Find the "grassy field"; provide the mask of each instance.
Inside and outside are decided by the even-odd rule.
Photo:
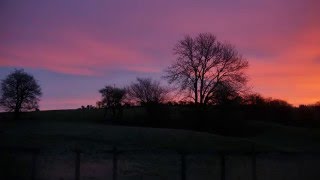
[[[205,132],[198,132],[187,130],[157,128],[135,127],[130,127],[113,125],[104,120],[104,112],[101,110],[63,110],[59,111],[48,111],[27,113],[23,115],[24,119],[20,120],[5,120],[7,114],[1,114],[0,133],[1,146],[20,147],[58,147],[83,148],[89,147],[91,150],[93,145],[107,147],[116,146],[126,148],[155,148],[175,150],[194,151],[214,151],[218,150],[235,151],[248,151],[252,149],[252,144],[255,144],[256,150],[267,151],[304,151],[311,152],[320,150],[320,130],[315,128],[302,128],[285,126],[271,123],[255,121],[249,122],[258,127],[263,127],[264,130],[254,136],[242,138],[240,137],[228,137]],[[143,112],[137,109],[130,112],[136,115]],[[123,113],[128,116],[133,116],[128,113]]]

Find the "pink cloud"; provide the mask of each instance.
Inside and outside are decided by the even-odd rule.
[[[42,68],[58,72],[82,75],[99,75],[101,72],[95,70],[96,68],[129,70],[136,71],[143,71],[160,72],[158,68],[153,66],[153,58],[141,52],[119,44],[108,43],[108,42],[95,41],[89,38],[78,37],[74,37],[67,41],[62,45],[68,47],[62,47],[48,43],[39,45],[38,44],[22,47],[5,47],[1,49],[6,52],[7,56],[1,56],[0,66],[16,66],[23,67]]]

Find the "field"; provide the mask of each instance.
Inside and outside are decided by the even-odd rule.
[[[19,151],[19,149],[32,148],[40,149],[36,177],[40,179],[65,179],[74,179],[74,161],[75,157],[74,150],[80,150],[82,154],[81,179],[97,179],[112,176],[112,154],[106,153],[114,147],[123,152],[119,157],[119,179],[178,179],[180,174],[180,152],[188,154],[187,161],[189,170],[193,166],[192,171],[186,171],[189,177],[198,177],[202,174],[201,179],[207,179],[220,176],[219,152],[226,152],[233,154],[226,157],[228,179],[247,179],[251,174],[251,157],[241,153],[254,151],[261,154],[257,156],[258,174],[269,174],[272,179],[288,179],[281,173],[277,172],[272,177],[272,172],[279,168],[286,172],[298,169],[305,168],[305,172],[309,172],[309,179],[320,177],[315,168],[320,161],[319,155],[320,149],[320,130],[315,128],[301,128],[285,126],[273,123],[254,121],[250,122],[258,127],[263,127],[264,131],[254,136],[242,137],[223,136],[206,132],[197,132],[189,130],[122,126],[106,122],[103,118],[103,111],[97,110],[70,110],[66,111],[47,111],[25,114],[23,120],[9,121],[4,119],[8,114],[2,114],[0,134],[1,149],[3,150],[1,163],[12,162],[12,166],[23,166],[21,173],[31,177],[29,167],[31,155]],[[265,164],[276,163],[267,168]],[[11,171],[8,166],[6,175]],[[302,175],[294,177],[305,177],[301,171]],[[286,176],[290,179],[295,179],[291,176]],[[141,113],[140,110],[134,113]],[[13,153],[13,149],[18,150]]]
[[[208,150],[229,150],[233,151],[240,150],[250,150],[253,144],[262,151],[266,150],[295,151],[311,152],[320,150],[320,130],[317,128],[303,128],[286,126],[270,122],[250,121],[256,127],[263,127],[263,131],[253,136],[247,137],[230,137],[218,135],[211,133],[174,129],[157,128],[133,127],[114,125],[107,120],[104,120],[104,114],[103,110],[61,110],[59,111],[48,111],[27,113],[21,117],[26,119],[18,120],[6,120],[8,114],[1,114],[0,131],[2,146],[48,146],[58,144],[66,145],[69,142],[83,141],[96,142],[101,142],[109,145],[158,148],[182,149],[187,151]],[[130,113],[135,114],[142,114],[141,110],[132,110],[124,113],[124,116],[131,117]]]

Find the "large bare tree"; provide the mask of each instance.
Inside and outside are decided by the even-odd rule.
[[[221,90],[221,85],[226,86],[236,92],[242,91],[246,86],[247,78],[244,70],[248,67],[248,61],[242,57],[232,45],[218,41],[214,35],[210,33],[201,33],[195,37],[187,36],[176,44],[174,49],[174,53],[177,57],[174,63],[166,69],[166,75],[164,76],[170,84],[174,83],[178,84],[181,90],[186,91],[189,96],[193,99],[196,104],[203,104],[216,103],[215,98],[219,90]]]

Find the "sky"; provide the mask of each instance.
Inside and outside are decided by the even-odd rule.
[[[149,77],[161,80],[165,68],[174,62],[173,46],[186,35],[194,36],[200,33],[207,32],[215,34],[218,40],[231,43],[249,62],[250,67],[247,71],[250,86],[253,92],[257,92],[266,97],[283,99],[294,105],[315,103],[320,100],[320,0],[267,0],[263,1],[243,0],[163,0],[159,1],[143,0],[29,0],[22,1],[13,0],[0,0],[0,79],[3,79],[16,68],[22,68],[36,78],[42,88],[43,95],[40,102],[40,109],[44,110],[53,109],[67,109],[78,108],[82,105],[95,104],[100,98],[98,90],[107,85],[125,86],[139,77]]]

